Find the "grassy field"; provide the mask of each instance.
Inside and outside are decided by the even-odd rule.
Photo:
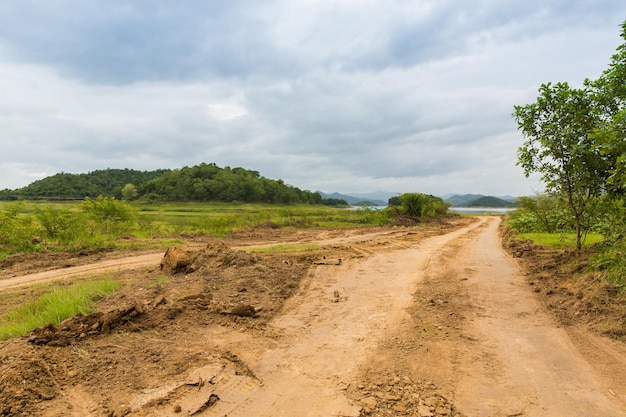
[[[0,202],[0,260],[15,252],[68,251],[80,249],[111,248],[115,249],[161,247],[181,243],[190,235],[207,235],[222,237],[232,232],[261,225],[302,228],[321,227],[335,228],[385,225],[390,219],[384,211],[338,208],[324,206],[214,203],[171,203],[151,204],[139,203],[129,204],[112,200],[93,201],[85,202]],[[0,340],[26,334],[35,328],[51,323],[58,325],[61,321],[78,313],[86,314],[90,312],[93,301],[118,289],[122,285],[113,279],[106,278],[78,282],[72,284],[54,283],[35,290],[26,298],[18,294],[0,294],[0,303],[6,307],[0,309]],[[250,249],[259,252],[305,252],[319,249],[315,244],[296,244]]]
[[[128,203],[106,199],[101,201],[75,202],[0,202],[0,260],[8,254],[20,252],[36,252],[45,250],[60,251],[101,248],[121,249],[130,248],[147,248],[157,246],[179,244],[182,236],[205,235],[224,237],[232,232],[265,224],[281,227],[309,228],[314,227],[331,227],[335,228],[385,225],[390,219],[387,212],[378,210],[338,208],[323,206],[220,203]]]
[[[576,246],[576,233],[520,233],[517,238],[524,239],[528,239],[539,245],[551,246],[563,249],[574,249]],[[603,241],[602,235],[598,233],[588,233],[584,241],[584,245],[587,246],[595,244]]]
[[[34,329],[50,323],[57,325],[66,319],[79,313],[84,314],[91,312],[93,302],[99,298],[103,298],[122,287],[120,282],[106,278],[75,283],[68,286],[57,284],[48,284],[49,288],[43,289],[43,294],[34,300],[26,302],[2,315],[0,323],[0,340],[5,340],[10,338],[27,334]]]
[[[265,223],[270,222],[282,227],[348,227],[385,224],[388,220],[383,212],[368,210],[355,210],[322,206],[300,205],[241,204],[231,203],[164,203],[162,204],[139,204],[133,205],[141,216],[151,222],[171,228],[178,232],[210,234],[214,236],[224,236],[237,229],[253,227]]]

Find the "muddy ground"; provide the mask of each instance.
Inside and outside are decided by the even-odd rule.
[[[622,341],[625,313],[602,299],[604,289],[588,285],[594,274],[573,281],[566,276],[584,270],[588,262],[578,255],[558,254],[504,237],[510,255],[499,254],[498,218],[453,218],[438,224],[350,230],[311,230],[279,229],[266,225],[222,239],[195,237],[177,248],[135,253],[108,252],[15,256],[0,263],[0,313],[12,308],[9,300],[32,299],[44,290],[31,283],[55,280],[67,283],[109,271],[126,285],[123,290],[97,303],[94,314],[69,318],[58,327],[47,326],[27,336],[0,343],[0,416],[324,416],[467,416],[624,415],[626,411],[626,355]],[[320,248],[301,253],[249,253],[242,249],[284,243],[318,243]],[[535,350],[557,351],[566,344],[562,358],[549,358],[556,370],[538,361],[549,356]],[[541,385],[522,374],[531,367]]]

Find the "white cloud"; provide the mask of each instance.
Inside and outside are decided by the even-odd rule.
[[[108,167],[142,169],[173,168],[207,162],[253,169],[305,189],[348,192],[387,190],[394,192],[521,194],[538,191],[537,180],[526,180],[514,162],[521,139],[511,115],[514,105],[533,101],[540,83],[563,80],[575,84],[599,76],[619,42],[620,16],[626,16],[626,6],[619,1],[520,2],[468,1],[336,1],[207,3],[199,0],[176,4],[165,1],[131,3],[59,0],[34,7],[25,2],[0,6],[0,140],[2,144],[0,188],[16,188],[57,172],[85,172]]]

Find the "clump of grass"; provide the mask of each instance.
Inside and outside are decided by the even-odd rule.
[[[79,313],[86,314],[92,312],[93,302],[107,296],[121,287],[121,283],[108,279],[104,279],[77,283],[66,287],[58,287],[34,300],[7,312],[1,320],[0,329],[0,341],[27,334],[34,329],[51,323],[57,325],[66,319]]]
[[[576,244],[576,235],[573,233],[521,233],[517,236],[521,239],[527,239],[532,240],[535,244],[560,248],[574,248]],[[598,233],[588,233],[584,243],[587,246],[604,241],[602,235]]]
[[[166,275],[161,275],[152,282],[148,284],[148,288],[153,288],[151,287],[166,285],[170,282],[169,277],[165,276]]]
[[[247,252],[256,253],[295,253],[311,251],[317,250],[321,248],[318,244],[310,243],[305,244],[280,244],[272,246],[266,247],[250,248],[246,249]]]

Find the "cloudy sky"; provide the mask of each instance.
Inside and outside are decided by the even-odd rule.
[[[562,81],[579,86],[585,78],[598,78],[621,42],[619,25],[626,19],[626,2],[622,0],[278,0],[274,1],[170,0],[4,0],[0,4],[0,189],[23,187],[36,180],[60,172],[79,173],[108,168],[157,169],[190,166],[204,162],[259,171],[262,176],[314,191],[354,193],[374,191],[529,195],[543,188],[536,179],[526,179],[515,161],[522,138],[511,115],[514,105],[534,102],[540,83]]]

